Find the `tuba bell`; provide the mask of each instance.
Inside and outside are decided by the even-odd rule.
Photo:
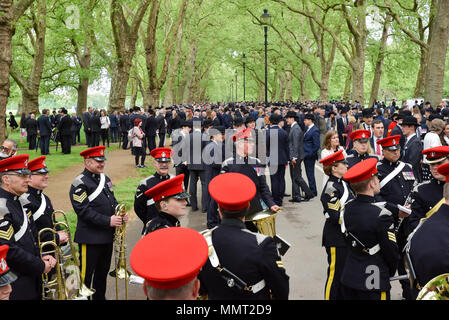
[[[67,293],[67,298],[70,300],[84,300],[95,293],[95,290],[86,286],[82,279],[80,271],[80,264],[70,232],[68,220],[66,214],[60,210],[55,210],[52,214],[52,219],[54,222],[54,230],[65,231],[69,237],[66,245],[61,247],[61,252],[62,270],[64,271],[65,279],[65,285]],[[61,215],[64,221],[57,221],[56,219],[57,215]]]
[[[119,280],[124,280],[125,288],[125,300],[129,299],[128,298],[128,285],[129,277],[133,274],[127,269],[126,252],[126,245],[125,241],[126,231],[126,223],[124,222],[119,226],[115,227],[114,243],[113,245],[114,247],[115,269],[109,272],[109,276],[115,277],[116,281],[116,299],[119,300]],[[125,204],[118,204],[115,209],[115,215],[122,217],[126,215],[126,208]]]
[[[435,277],[428,282],[420,291],[418,295],[417,300],[449,300],[449,273],[445,273]]]

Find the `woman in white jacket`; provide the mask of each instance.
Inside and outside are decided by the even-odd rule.
[[[128,138],[130,138],[132,142],[133,149],[133,153],[135,156],[135,160],[136,168],[145,168],[148,167],[144,165],[146,154],[145,150],[143,147],[143,141],[145,137],[145,134],[141,128],[142,123],[142,119],[138,118],[137,117],[134,121],[134,126],[132,129]],[[139,163],[139,157],[140,159],[140,166]]]
[[[110,120],[105,110],[101,110],[100,113],[101,133],[101,137],[103,145],[105,145],[106,140],[107,142],[107,147],[109,147],[109,134]]]

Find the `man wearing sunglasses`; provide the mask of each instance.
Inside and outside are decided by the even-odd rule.
[[[18,144],[16,141],[10,139],[6,139],[2,144],[2,145],[0,148],[0,160],[2,160],[13,156],[17,154]]]
[[[30,181],[31,173],[28,168],[28,154],[13,157],[0,161],[0,177],[1,181],[0,196],[0,245],[9,245],[9,249],[6,260],[10,268],[18,278],[12,285],[11,300],[41,300],[42,273],[47,273],[55,266],[56,260],[50,255],[41,256],[35,240],[36,236],[34,222],[30,218],[31,214],[22,209],[19,198],[22,194],[28,191],[28,184]]]

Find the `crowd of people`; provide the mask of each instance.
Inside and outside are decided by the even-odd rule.
[[[258,214],[273,215],[281,210],[285,197],[294,204],[320,197],[324,219],[322,242],[328,257],[327,277],[322,296],[328,300],[390,300],[391,279],[395,274],[410,275],[400,279],[403,299],[416,299],[419,291],[430,279],[449,271],[447,249],[449,190],[446,184],[449,180],[449,107],[444,101],[437,108],[418,100],[411,107],[404,102],[400,107],[394,100],[389,106],[379,103],[370,108],[341,101],[296,103],[278,102],[267,105],[249,102],[222,104],[183,105],[132,110],[115,113],[117,128],[113,141],[120,135],[123,150],[131,144],[137,168],[144,167],[146,156],[150,156],[156,172],[139,183],[135,192],[134,211],[143,224],[142,237],[131,250],[130,262],[134,272],[142,278],[144,291],[149,299],[195,299],[200,296],[215,300],[249,300],[288,299],[290,288],[289,279],[281,258],[287,251],[282,238],[263,234],[255,224]],[[4,204],[0,213],[0,245],[9,269],[0,274],[0,289],[3,285],[12,299],[43,299],[41,274],[51,273],[57,263],[52,255],[39,255],[36,236],[45,227],[54,228],[51,200],[44,195],[48,173],[44,156],[28,161],[28,154],[17,155],[17,142],[5,139],[2,146],[0,201]],[[85,286],[94,290],[92,300],[106,299],[106,281],[112,258],[115,229],[128,221],[128,215],[116,215],[117,204],[111,179],[104,174],[105,154],[109,134],[105,131],[112,123],[107,113],[89,109],[82,117],[88,148],[81,152],[85,168],[72,182],[69,197],[78,219],[74,239],[79,247],[81,278]],[[181,226],[180,217],[187,215],[187,206],[207,213],[207,230],[201,233]],[[315,173],[317,167],[325,172],[322,185],[316,184]],[[56,241],[59,246],[67,242],[65,231],[58,231]],[[289,195],[286,186],[287,167],[292,187]],[[198,179],[202,190],[198,200]],[[61,123],[67,111],[62,110]],[[101,136],[105,145],[98,145]]]

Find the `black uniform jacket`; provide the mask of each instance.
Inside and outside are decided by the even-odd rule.
[[[436,179],[432,176],[430,180],[427,180],[421,183],[414,187],[412,191],[411,198],[411,214],[408,218],[408,235],[418,226],[420,220],[425,217],[428,212],[443,198],[443,189],[445,182],[440,181]]]
[[[78,175],[72,183],[69,194],[72,205],[78,218],[74,241],[78,243],[89,244],[101,244],[112,243],[115,228],[110,226],[110,217],[115,214],[115,209],[118,203],[114,195],[111,181],[106,175],[104,187],[98,196],[91,202],[88,198],[96,189],[100,181],[100,175],[94,174],[85,169],[82,174]]]
[[[376,201],[386,201],[385,208],[392,212],[395,222],[396,227],[399,221],[398,212],[399,210],[397,205],[404,205],[414,186],[415,178],[412,166],[410,164],[406,163],[403,169],[381,188],[380,193],[376,197]],[[379,181],[383,180],[400,165],[400,161],[393,163],[385,159],[381,160],[383,161],[378,162],[377,166]],[[404,227],[408,222],[408,217],[401,223]]]
[[[326,183],[326,184],[321,195],[321,202],[323,206],[323,212],[326,218],[323,231],[322,242],[322,246],[327,247],[346,247],[347,245],[344,235],[341,230],[340,215],[341,208],[344,204],[340,202],[344,192],[344,188],[343,184],[346,183],[343,179],[331,175]],[[354,196],[348,184],[347,186],[348,192],[347,202],[355,197]]]
[[[208,259],[200,272],[199,278],[201,282],[200,293],[203,295],[207,294],[210,300],[216,300],[220,299],[229,300],[266,300],[270,299],[269,289],[274,299],[279,300],[288,299],[289,289],[289,277],[286,273],[279,255],[273,238],[258,233],[254,233],[246,229],[244,223],[237,219],[230,219],[224,218],[221,223],[212,233],[212,242],[221,266],[229,270],[249,285],[253,285],[264,279],[266,284],[263,289],[256,293],[241,290],[234,287],[230,288],[217,269],[213,267]]]
[[[142,232],[143,232],[148,221],[154,218],[158,215],[158,211],[154,203],[153,199],[147,197],[144,193],[161,182],[170,179],[170,175],[165,176],[155,173],[155,174],[145,179],[141,180],[137,188],[134,201],[134,210],[137,215],[143,223],[144,226]]]
[[[422,287],[433,278],[441,274],[449,272],[449,205],[443,203],[439,210],[435,213],[417,229],[410,241],[410,254],[413,266],[416,273],[417,281]]]
[[[36,229],[30,217],[31,213],[27,214],[28,224],[25,232],[21,238],[17,241],[15,237],[23,225],[25,216],[17,196],[0,188],[0,245],[9,245],[9,250],[6,259],[8,266],[13,273],[17,275],[18,279],[12,283],[12,292],[10,296],[10,300],[39,300],[41,297],[41,277],[45,267],[44,263],[40,257],[38,246],[36,242]]]
[[[378,159],[378,157],[376,155],[367,153],[363,154],[359,154],[356,150],[352,149],[354,150],[349,151],[347,155],[346,159],[348,162],[348,169],[355,165],[356,164],[362,161],[370,158],[374,158]]]
[[[362,247],[351,235],[347,238],[350,243],[349,249],[342,276],[341,281],[345,286],[358,290],[365,291],[386,291],[391,288],[389,278],[395,274],[399,258],[399,252],[394,232],[394,221],[391,212],[382,207],[375,204],[374,197],[358,194],[355,199],[346,204],[344,215],[344,221],[346,229],[364,245]],[[372,248],[377,245],[380,245],[380,251],[372,255],[362,251],[364,247],[368,249]],[[377,277],[378,270],[379,281],[372,281],[367,277]],[[367,283],[372,283],[377,282],[377,287],[367,287]]]
[[[175,217],[169,214],[162,211],[160,212],[159,212],[157,216],[156,216],[147,223],[144,229],[144,233],[145,235],[151,232],[155,231],[159,229],[173,227],[177,227],[181,226],[179,220]]]
[[[20,201],[27,212],[31,212],[35,226],[36,226],[37,232],[45,228],[54,228],[54,222],[52,219],[52,214],[54,210],[50,200],[42,191],[29,186],[28,188],[28,192],[24,194],[20,197]],[[46,205],[43,214],[38,217],[35,214],[41,206],[42,198],[42,193],[45,198]],[[44,232],[42,235],[41,240],[53,240],[53,232]],[[56,234],[56,243],[59,243],[59,236],[60,235]]]

